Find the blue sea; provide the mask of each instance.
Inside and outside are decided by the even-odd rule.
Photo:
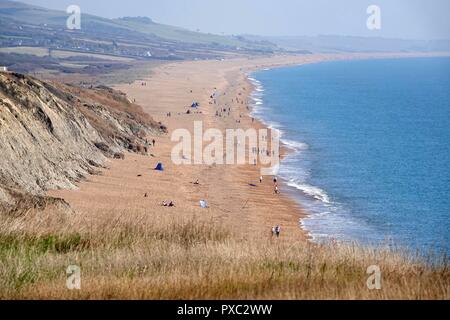
[[[392,245],[422,252],[450,253],[450,58],[406,58],[399,59],[336,61],[259,71],[249,75],[256,88],[253,94],[253,115],[270,126],[281,130],[282,141],[293,150],[282,162],[279,175],[289,186],[289,192],[309,214],[300,222],[315,241],[353,241],[374,245]]]

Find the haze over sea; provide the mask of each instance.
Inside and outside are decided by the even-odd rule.
[[[370,244],[394,244],[426,252],[431,248],[440,252],[450,252],[450,58],[408,58],[402,59],[338,61],[259,71],[250,75],[256,86],[253,114],[268,124],[282,130],[282,140],[295,151],[282,161],[280,176],[291,187],[289,191],[310,214],[300,222],[316,241],[332,239]]]

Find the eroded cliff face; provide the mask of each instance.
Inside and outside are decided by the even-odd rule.
[[[121,158],[125,149],[134,152],[148,153],[150,147],[145,144],[145,136],[150,133],[160,133],[164,131],[164,127],[157,123],[139,107],[129,102],[124,94],[105,87],[87,89],[53,83],[48,83],[18,74],[0,73],[0,206],[11,208],[17,205],[19,200],[23,203],[24,195],[41,196],[45,190],[63,188],[75,188],[75,183],[104,164],[107,157]]]

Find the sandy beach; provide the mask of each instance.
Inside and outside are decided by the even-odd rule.
[[[126,93],[158,121],[167,126],[169,133],[147,138],[156,142],[146,156],[126,152],[124,160],[109,160],[99,175],[91,175],[77,185],[77,190],[50,191],[50,195],[64,198],[71,206],[73,213],[50,212],[24,217],[25,224],[12,219],[6,227],[16,233],[17,227],[26,229],[18,242],[33,248],[34,243],[58,241],[48,253],[35,259],[31,267],[27,250],[21,248],[19,258],[36,277],[33,283],[19,291],[14,288],[4,292],[3,296],[19,298],[74,299],[330,299],[448,298],[448,269],[446,263],[434,268],[405,258],[405,253],[382,248],[376,250],[362,245],[333,242],[322,244],[310,242],[308,233],[300,227],[299,220],[307,215],[296,201],[288,197],[289,191],[281,182],[279,187],[282,194],[275,194],[271,178],[267,177],[259,184],[260,165],[175,165],[171,158],[172,148],[177,142],[171,142],[171,133],[178,129],[193,130],[194,121],[202,121],[204,131],[208,128],[226,129],[262,127],[261,123],[251,121],[246,103],[253,88],[247,77],[251,70],[336,59],[400,57],[402,54],[368,55],[322,55],[280,56],[271,58],[175,62],[158,66],[142,79],[114,87]],[[383,273],[383,290],[367,290],[367,267],[375,264],[390,272]],[[80,266],[82,274],[82,290],[67,290],[65,271],[68,265]],[[16,259],[4,269],[13,275],[18,270]],[[271,237],[271,227],[281,225],[281,237]],[[215,116],[219,106],[229,107],[232,111]],[[161,172],[153,169],[160,161],[166,168]],[[212,92],[217,92],[216,105],[210,104]],[[163,201],[174,201],[175,207],[161,206]],[[210,208],[200,208],[200,200],[206,200]],[[197,111],[190,107],[194,100],[200,103]]]
[[[150,311],[170,317],[210,318],[237,315],[266,315],[279,318],[290,313],[288,304],[304,313],[302,300],[450,300],[450,203],[446,195],[450,193],[450,125],[450,22],[446,3],[395,1],[364,5],[357,1],[258,3],[199,1],[108,2],[108,7],[91,0],[68,4],[63,1],[0,0],[0,229],[0,300],[117,300],[149,301]],[[317,311],[328,310],[305,303]]]
[[[192,132],[194,121],[202,121],[204,130],[211,128],[226,129],[263,127],[261,123],[252,121],[247,107],[252,86],[247,77],[248,72],[258,69],[319,62],[329,60],[423,56],[429,54],[321,54],[248,59],[244,58],[220,61],[193,61],[164,64],[152,70],[151,74],[130,84],[118,84],[115,88],[124,92],[147,112],[168,127],[168,135],[148,137],[150,141],[155,138],[156,146],[150,150],[151,156],[145,156],[127,153],[124,160],[110,160],[101,175],[90,176],[78,186],[79,190],[68,190],[50,191],[50,195],[64,198],[76,211],[118,214],[131,210],[148,214],[167,214],[175,218],[186,217],[226,225],[242,236],[258,239],[271,237],[271,227],[277,225],[282,227],[281,241],[305,241],[308,237],[307,233],[299,227],[299,221],[306,213],[291,199],[284,194],[286,186],[280,185],[281,194],[275,194],[272,179],[265,176],[263,183],[259,184],[260,170],[259,165],[174,165],[171,159],[171,151],[176,142],[171,142],[171,134],[175,129],[184,128]],[[230,116],[216,117],[216,111],[220,106],[231,107]],[[193,101],[200,102],[200,108],[190,114],[185,113]],[[160,172],[152,169],[160,162],[164,164],[166,171]],[[161,207],[162,201],[174,201],[175,207]],[[198,203],[202,199],[208,202],[210,208],[202,209]],[[212,92],[217,92],[216,105],[210,105]],[[200,185],[193,184],[198,179]],[[166,116],[170,111],[171,117]]]

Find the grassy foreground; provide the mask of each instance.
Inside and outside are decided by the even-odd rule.
[[[446,259],[434,266],[427,266],[397,252],[335,244],[324,246],[313,245],[303,242],[291,243],[282,239],[261,239],[245,238],[211,222],[192,218],[180,218],[173,215],[157,216],[149,212],[136,213],[131,210],[117,217],[105,212],[99,212],[94,215],[54,212],[40,213],[30,212],[23,216],[15,217],[0,215],[0,299],[244,299],[450,299],[450,273]],[[67,290],[66,285],[66,268],[73,264],[81,266],[81,290]],[[366,285],[367,277],[366,270],[369,265],[378,265],[382,272],[382,288],[378,290],[369,290]]]

